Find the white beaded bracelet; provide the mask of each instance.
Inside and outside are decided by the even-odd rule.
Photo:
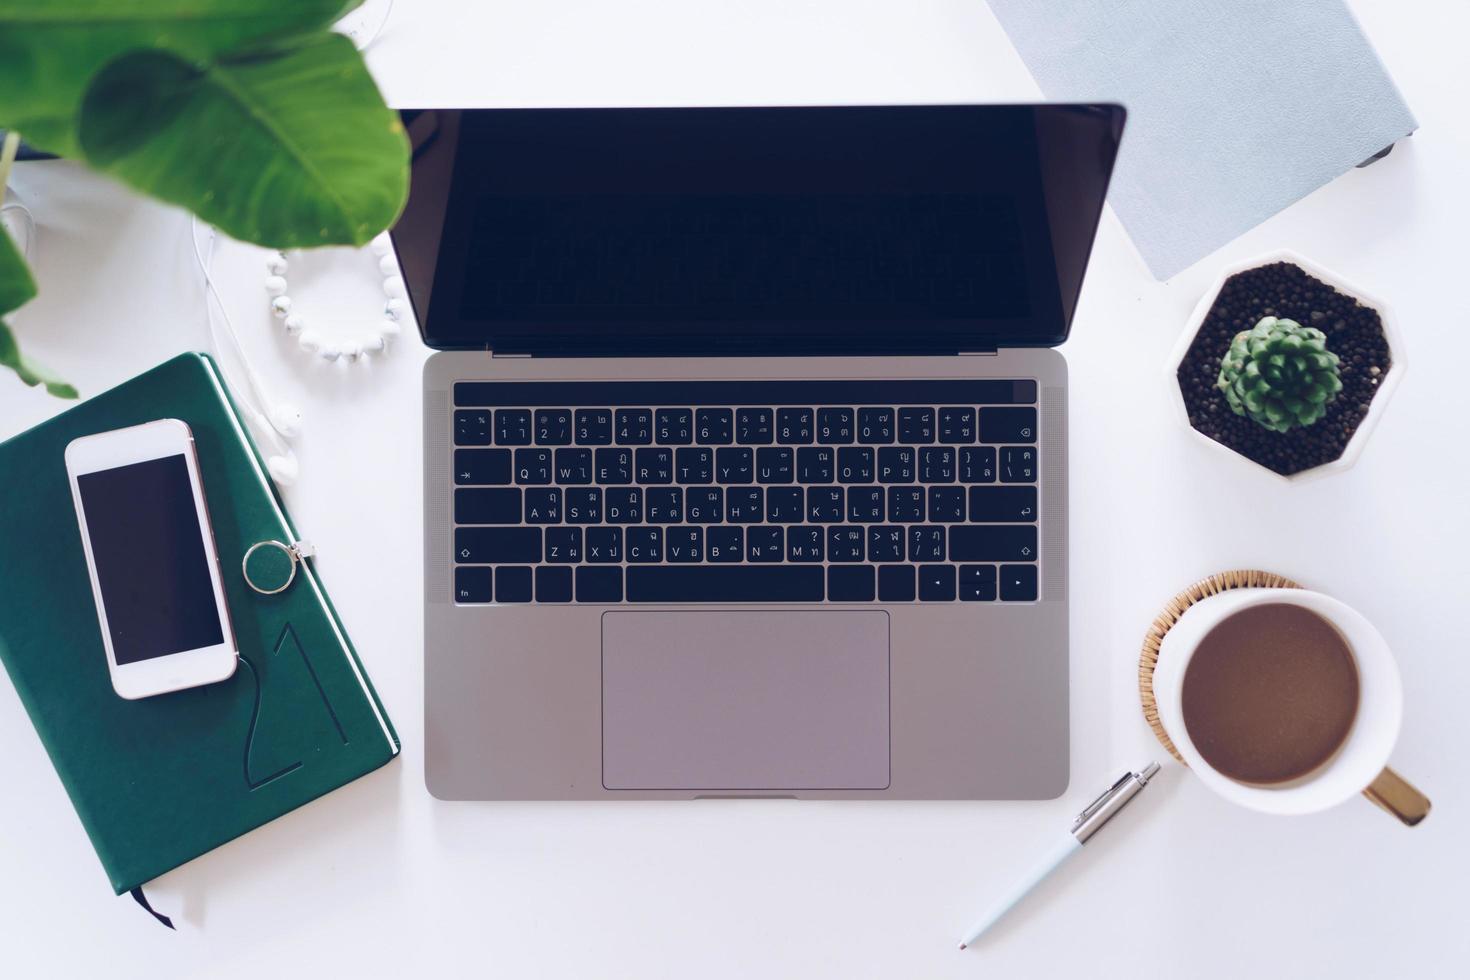
[[[284,252],[275,252],[267,259],[265,285],[273,315],[283,322],[285,331],[296,338],[300,347],[307,352],[317,354],[327,361],[343,360],[354,364],[365,355],[385,353],[389,340],[401,332],[400,320],[407,311],[406,291],[387,232],[372,239],[371,248],[384,278],[382,286],[386,298],[380,320],[374,329],[339,343],[323,337],[317,329],[312,328],[300,313],[294,311],[286,274],[290,265]]]

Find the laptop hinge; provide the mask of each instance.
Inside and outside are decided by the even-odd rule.
[[[492,358],[501,359],[530,359],[533,355],[529,353],[507,353],[490,351]]]
[[[958,351],[959,356],[998,356],[998,350],[981,350],[979,351]]]

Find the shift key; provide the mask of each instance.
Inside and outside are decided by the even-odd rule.
[[[542,530],[537,527],[460,527],[455,530],[454,547],[455,559],[460,562],[480,564],[533,564],[542,561]]]
[[[1037,528],[1033,525],[954,525],[949,528],[949,560],[960,562],[975,562],[1036,561],[1037,543]]]

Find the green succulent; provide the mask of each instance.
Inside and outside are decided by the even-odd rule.
[[[1281,434],[1299,426],[1309,426],[1320,419],[1343,386],[1339,376],[1339,357],[1327,349],[1325,333],[1315,328],[1305,327],[1289,318],[1263,317],[1251,330],[1238,332],[1222,360],[1217,384],[1233,411]]]

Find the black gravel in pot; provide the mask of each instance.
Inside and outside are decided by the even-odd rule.
[[[1379,313],[1313,277],[1292,263],[1278,262],[1237,273],[1226,280],[1178,370],[1178,380],[1192,426],[1206,436],[1282,475],[1293,474],[1338,459],[1367,413],[1378,386],[1392,364]],[[1321,419],[1313,425],[1283,433],[1271,431],[1248,418],[1234,414],[1217,385],[1221,359],[1237,332],[1250,329],[1265,315],[1288,318],[1324,331],[1329,349],[1339,355],[1342,390]]]

